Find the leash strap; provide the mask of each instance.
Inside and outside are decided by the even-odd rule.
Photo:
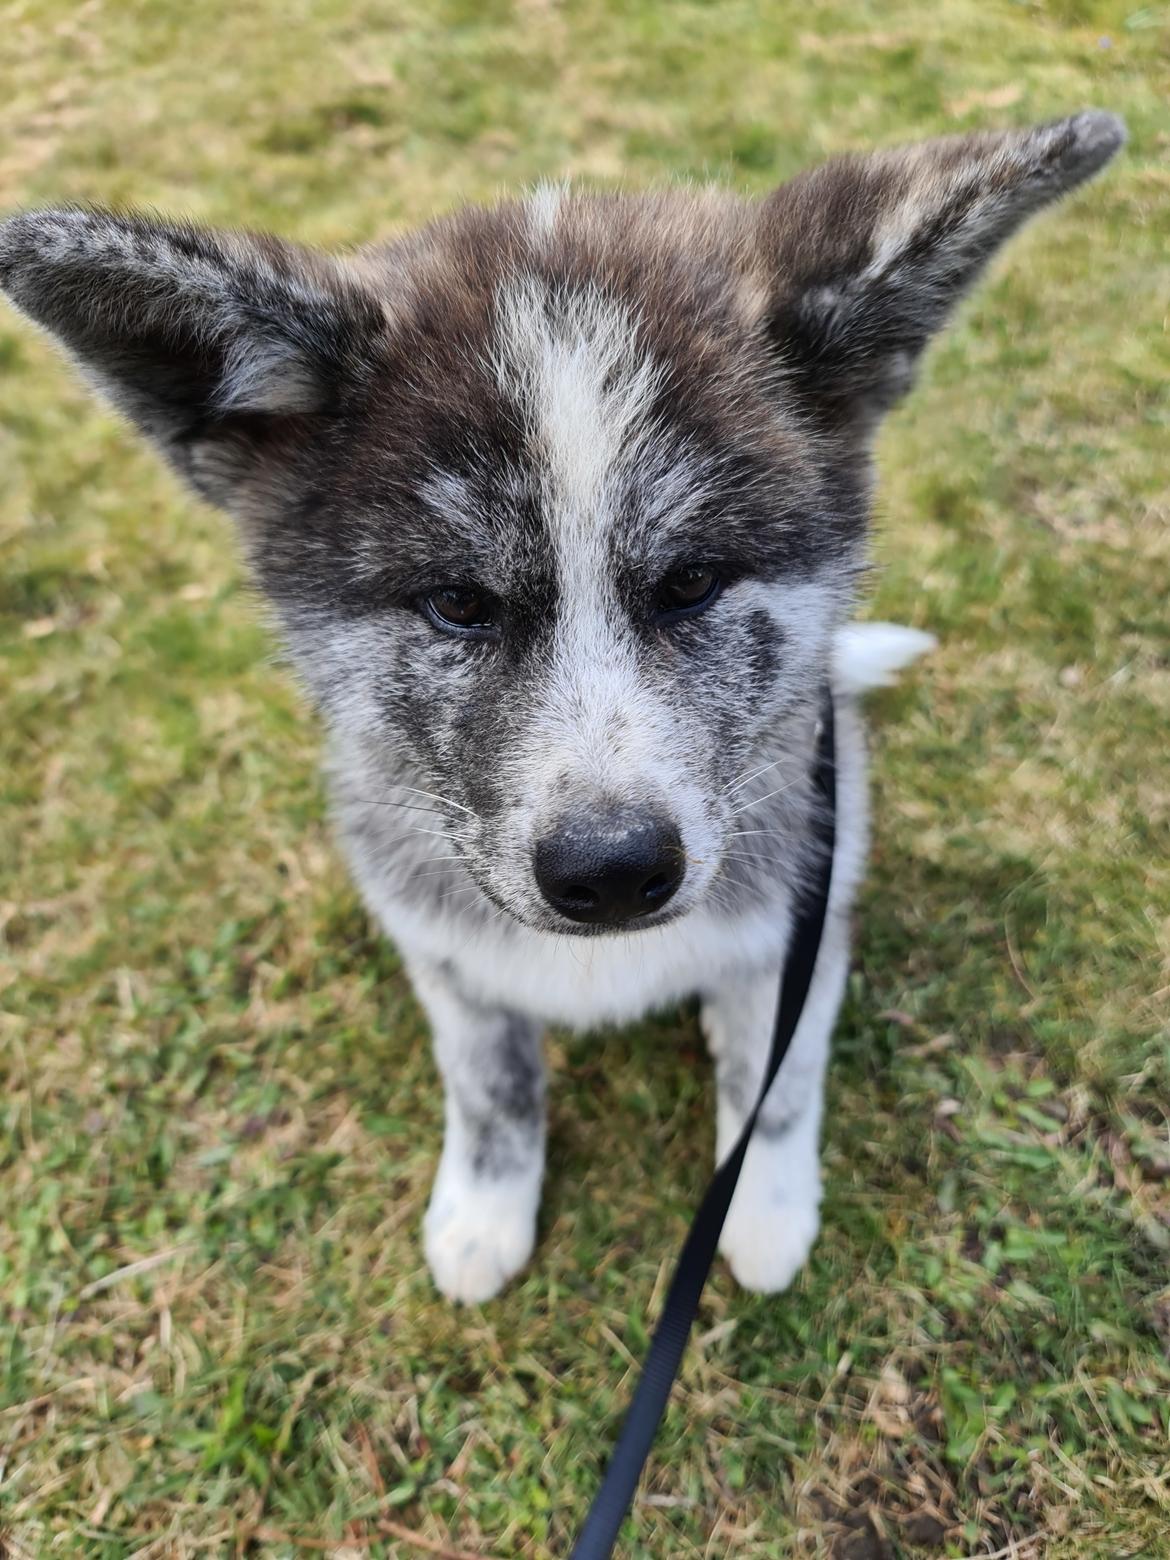
[[[784,965],[770,1055],[761,1089],[733,1150],[716,1170],[688,1232],[643,1369],[609,1466],[571,1555],[571,1560],[608,1560],[634,1494],[669,1399],[756,1121],[793,1038],[813,977],[827,909],[835,841],[836,794],[834,713],[831,693],[825,690],[814,781],[822,799],[813,823],[821,856],[818,876],[795,921]]]

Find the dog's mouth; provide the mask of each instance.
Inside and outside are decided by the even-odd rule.
[[[583,894],[576,906],[577,914],[570,915],[558,910],[536,894],[529,897],[512,896],[503,892],[494,884],[473,873],[474,879],[486,900],[499,911],[529,930],[553,936],[582,938],[625,937],[662,928],[684,917],[693,906],[689,896],[685,903],[670,896],[640,913],[621,916],[600,914],[596,905],[589,903]]]
[[[619,936],[624,938],[644,932],[649,932],[666,926],[686,915],[688,907],[672,904],[647,913],[627,918],[593,922],[574,921],[566,917],[549,917],[547,921],[542,920],[540,929],[550,931],[562,936],[590,937]]]

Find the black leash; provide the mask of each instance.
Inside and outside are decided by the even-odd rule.
[[[609,1466],[572,1553],[571,1560],[608,1560],[633,1496],[667,1404],[759,1112],[789,1048],[812,981],[826,915],[834,851],[836,803],[834,714],[831,692],[826,690],[819,734],[814,782],[823,799],[813,823],[821,856],[817,880],[796,917],[785,961],[770,1054],[760,1092],[735,1146],[713,1175],[684,1243],[649,1352]]]

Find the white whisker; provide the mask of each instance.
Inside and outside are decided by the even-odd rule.
[[[733,810],[732,816],[737,817],[757,806],[793,788],[799,781],[793,780],[754,800],[745,804],[741,807]]]
[[[472,809],[452,799],[424,789],[406,785],[400,782],[389,782],[393,787],[404,789],[413,794],[420,795],[441,803],[442,805],[455,808],[467,814],[479,822],[479,815]]]
[[[408,810],[418,810],[433,816],[444,816],[439,809],[415,804],[355,796],[350,796],[345,800],[363,805],[377,807],[391,807]]]
[[[420,828],[413,828],[385,843],[392,846],[414,836],[433,836],[441,839],[452,844],[452,838],[449,831]]]
[[[781,757],[749,774],[738,778],[729,783],[719,794],[723,796],[732,796],[752,781],[758,778],[769,770],[776,767],[785,760]]]
[[[479,884],[471,884],[457,887],[437,896],[440,902],[448,900],[453,898],[457,895],[472,892],[480,893]]]

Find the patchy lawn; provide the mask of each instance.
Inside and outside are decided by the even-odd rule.
[[[623,1551],[630,1557],[1158,1556],[1170,1553],[1170,1027],[1170,696],[1167,300],[1170,296],[1170,11],[1133,0],[924,0],[908,5],[399,0],[7,2],[0,14],[0,205],[70,198],[133,201],[334,244],[372,237],[469,198],[562,172],[634,183],[712,175],[758,190],[830,151],[1102,104],[1127,114],[1133,145],[1107,176],[1011,246],[882,438],[884,485],[869,612],[931,627],[943,645],[907,688],[875,700],[877,829],[850,998],[839,1029],[826,1143],[826,1229],[809,1270],[782,1300],[745,1297],[717,1273]],[[561,1557],[596,1483],[679,1240],[707,1172],[711,1083],[690,1010],[596,1040],[554,1038],[551,1168],[537,1263],[499,1302],[457,1315],[431,1291],[417,1229],[439,1142],[439,1094],[422,1023],[391,949],[374,938],[329,846],[315,766],[318,740],[242,579],[226,521],[194,504],[10,312],[0,313],[0,1078],[0,1552],[12,1556],[413,1555],[415,1541],[490,1556]]]

